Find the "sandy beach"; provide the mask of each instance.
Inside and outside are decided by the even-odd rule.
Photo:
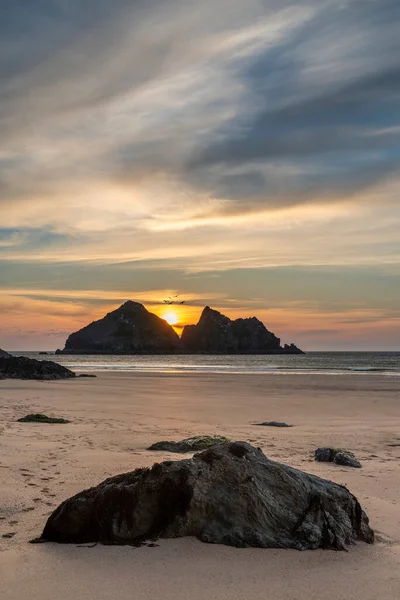
[[[373,374],[364,375],[210,374],[99,373],[96,379],[47,382],[0,380],[0,595],[3,600],[79,600],[173,598],[208,599],[295,600],[394,600],[400,597],[400,447],[388,445],[400,442],[400,378]],[[268,457],[346,485],[358,497],[376,533],[376,543],[372,546],[361,543],[347,552],[238,549],[204,544],[194,539],[160,540],[158,547],[77,547],[73,545],[30,545],[27,541],[40,534],[50,512],[65,498],[110,476],[165,459],[177,459],[181,456],[147,451],[149,444],[162,439],[176,440],[200,433],[217,433],[261,447]],[[364,468],[352,469],[313,461],[312,450],[321,445],[341,446],[356,453]],[[16,419],[30,412],[42,412],[72,420],[68,425],[17,424]],[[283,429],[258,427],[251,423],[266,420],[286,421],[295,427]]]

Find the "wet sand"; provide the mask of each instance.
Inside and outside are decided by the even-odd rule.
[[[193,599],[265,599],[394,600],[400,596],[400,447],[388,445],[400,443],[400,378],[375,375],[202,374],[99,373],[97,379],[51,382],[0,381],[0,597],[4,600],[102,599],[189,598]],[[261,447],[267,456],[348,486],[367,512],[378,539],[372,547],[361,543],[346,552],[239,549],[203,544],[194,539],[162,540],[156,548],[105,547],[81,548],[71,545],[29,545],[28,540],[40,534],[49,513],[65,498],[110,476],[168,458],[177,459],[181,456],[147,451],[148,445],[161,439],[177,439],[200,433],[217,433]],[[342,446],[354,452],[364,466],[360,470],[313,462],[312,451],[319,445]],[[70,425],[45,425],[17,423],[16,419],[32,411],[72,419]],[[282,429],[258,427],[250,423],[269,420],[286,421],[295,427]]]

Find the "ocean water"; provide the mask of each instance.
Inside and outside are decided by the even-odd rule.
[[[13,352],[14,355],[21,355],[42,360],[51,360],[77,371],[122,371],[179,373],[188,372],[264,373],[270,372],[282,375],[286,373],[297,374],[307,373],[344,375],[349,374],[370,375],[374,373],[380,373],[390,376],[400,376],[400,352],[310,352],[304,355],[245,355],[224,356],[196,355],[119,356],[113,355],[41,355],[37,352]]]

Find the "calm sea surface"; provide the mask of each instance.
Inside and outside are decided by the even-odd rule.
[[[255,356],[211,356],[207,355],[151,356],[79,355],[52,355],[47,356],[41,355],[37,352],[13,352],[14,355],[20,355],[43,360],[52,360],[76,371],[106,371],[183,372],[217,372],[240,373],[259,373],[272,372],[277,374],[294,373],[334,374],[341,375],[352,373],[363,375],[382,373],[388,376],[400,376],[400,352],[310,352],[305,355]]]

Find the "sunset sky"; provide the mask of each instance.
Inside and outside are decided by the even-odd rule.
[[[178,293],[185,304],[177,308],[179,324],[195,322],[206,303],[232,317],[257,315],[284,342],[294,342],[304,349],[400,349],[400,2],[396,0],[94,0],[3,0],[0,4],[0,347],[12,350],[62,348],[68,334],[132,298],[163,317],[162,299]]]

